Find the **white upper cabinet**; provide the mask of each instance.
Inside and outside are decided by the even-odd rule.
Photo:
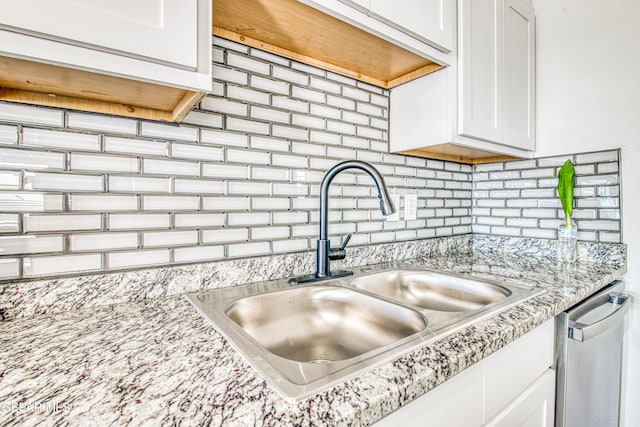
[[[459,54],[459,129],[461,135],[497,143],[525,150],[533,150],[535,145],[534,122],[535,39],[533,6],[523,0],[460,0],[458,14]]]
[[[456,60],[445,70],[422,77],[392,89],[390,105],[390,151],[471,163],[498,160],[500,155],[523,158],[530,157],[535,147],[535,42],[534,9],[529,0],[459,0],[457,12],[457,45]]]
[[[142,57],[154,61],[168,63],[195,70],[197,63],[197,0],[108,0],[22,0],[18,2],[1,1],[4,3],[1,21],[3,27],[30,34],[59,39],[69,43],[95,47],[99,49],[115,51],[136,57]]]
[[[24,0],[20,1],[0,0],[0,55],[4,89],[0,96],[1,100],[159,120],[180,121],[207,91],[211,91],[211,33],[212,25],[211,0],[137,0],[132,2],[123,0]]]
[[[402,0],[398,1],[380,0],[371,0],[371,16],[381,20],[388,24],[446,52],[451,52],[453,48],[453,16],[454,4],[453,0]]]
[[[453,47],[455,21],[454,16],[455,0],[297,0],[303,3],[313,7],[403,48],[422,56],[442,65],[450,65]]]

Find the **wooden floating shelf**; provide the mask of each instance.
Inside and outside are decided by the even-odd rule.
[[[347,76],[384,88],[393,87],[443,68],[442,66],[333,17],[319,11],[296,0],[214,0],[213,5],[213,34],[234,41],[288,58]]]
[[[129,117],[166,121],[181,121],[206,93],[191,91],[91,72],[7,57],[0,57],[0,100],[110,114]]]
[[[507,161],[521,159],[516,157],[501,155],[491,152],[451,143],[445,143],[418,149],[409,150],[398,152],[406,155],[451,161],[461,163],[472,164],[476,164]]]

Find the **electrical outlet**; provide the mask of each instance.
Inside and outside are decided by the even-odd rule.
[[[417,194],[405,194],[405,199],[404,220],[415,220],[417,217]]]
[[[388,215],[385,220],[389,222],[394,221],[400,221],[400,195],[398,194],[391,194],[390,197],[393,204],[396,210],[394,214]]]

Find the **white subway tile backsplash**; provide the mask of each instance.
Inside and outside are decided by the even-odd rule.
[[[18,138],[18,131],[17,126],[0,125],[0,144],[7,145],[13,145],[17,144]]]
[[[346,97],[356,99],[354,100],[369,102],[370,98],[369,92],[364,90],[347,86],[342,86],[342,95]]]
[[[223,226],[225,223],[225,214],[190,213],[184,213],[182,214],[175,214],[175,228],[197,228],[212,227]]]
[[[253,197],[251,201],[251,209],[255,211],[256,210],[288,210],[290,205],[289,198],[279,197],[281,198],[273,197]]]
[[[207,177],[229,179],[249,179],[249,167],[245,166],[239,166],[223,164],[202,164],[203,171],[202,176]]]
[[[322,69],[309,65],[293,61],[291,64],[291,68],[300,71],[304,72],[306,74],[311,74],[319,76],[324,76],[326,72]]]
[[[112,133],[116,133],[136,135],[137,131],[137,121],[133,119],[92,114],[88,114],[76,112],[67,112],[67,121],[68,127],[88,130],[93,131],[100,131]]]
[[[20,216],[17,214],[0,214],[0,234],[9,233],[18,233],[20,230]]]
[[[325,127],[325,119],[311,116],[296,114],[292,114],[291,121],[292,125],[297,126],[308,129],[319,129],[323,130]],[[305,137],[306,140],[306,134]]]
[[[99,176],[55,173],[25,172],[24,174],[23,185],[25,190],[73,191],[77,191],[81,192],[86,191],[101,192],[105,190],[104,181],[104,176]],[[0,178],[0,188],[2,187]]]
[[[238,150],[228,149],[226,159],[229,162],[236,163],[255,164],[262,165],[266,165],[270,163],[270,157],[269,153],[257,151],[242,150]]]
[[[228,214],[227,222],[229,226],[247,226],[264,225],[268,225],[270,221],[270,216],[268,212],[234,212]]]
[[[203,243],[223,243],[245,241],[249,240],[249,229],[245,228],[235,228],[237,229],[227,228],[229,229],[205,230],[202,233]]]
[[[289,150],[290,143],[283,139],[271,138],[267,137],[255,136],[251,136],[251,148],[269,151],[277,151],[288,152]]]
[[[334,145],[341,145],[341,136],[337,134],[317,131],[312,129],[309,134],[310,135],[309,140],[316,143]]]
[[[613,150],[611,151],[607,151],[592,153],[579,154],[575,156],[576,164],[592,163],[618,162],[618,150]]]
[[[262,240],[285,239],[290,236],[290,231],[289,227],[285,226],[273,226],[269,227],[263,227],[253,228],[251,231],[251,240]]]
[[[171,188],[169,178],[153,178],[133,176],[109,176],[108,183],[108,188],[109,192],[122,192],[145,193],[151,192],[158,193],[169,193]]]
[[[227,68],[223,66],[217,65],[214,64],[212,68],[213,79],[215,80],[243,85],[246,85],[248,81],[248,74],[240,71]]]
[[[251,76],[250,83],[251,87],[271,93],[279,94],[284,95],[288,95],[290,91],[290,84],[285,82],[279,81],[274,80],[260,76]]]
[[[282,138],[300,140],[304,141],[308,140],[308,131],[305,129],[288,127],[280,125],[274,125],[272,128],[272,135],[278,137]]]
[[[245,104],[240,102],[232,101],[222,98],[218,98],[209,96],[204,98],[201,102],[201,108],[205,110],[216,112],[216,113],[229,114],[241,116],[248,116],[248,106]]]
[[[24,128],[22,143],[29,146],[45,147],[55,149],[65,149],[83,151],[100,151],[100,140],[99,135],[88,134],[49,130]]]
[[[306,212],[274,212],[272,215],[272,220],[273,224],[293,224],[304,223],[309,221],[309,214]]]
[[[276,181],[288,181],[291,179],[291,175],[290,170],[286,169],[280,169],[269,167],[251,167],[251,180]]]
[[[112,156],[101,154],[74,154],[76,153],[70,155],[70,169],[76,171],[94,171],[117,172],[122,172],[137,173],[140,169],[140,163],[137,158],[133,158],[121,156]]]
[[[289,123],[290,119],[290,113],[286,111],[275,110],[268,107],[263,107],[251,106],[250,113],[250,117],[254,119],[263,120],[271,122],[284,123]]]
[[[0,171],[0,190],[19,190],[21,183],[21,173],[17,171]],[[31,175],[33,173],[27,173]]]
[[[223,160],[223,149],[218,147],[212,147],[204,145],[185,144],[177,143],[171,143],[171,157],[175,158],[208,161],[219,161]]]
[[[102,214],[82,215],[46,215],[22,214],[22,228],[25,233],[51,232],[60,231],[73,231],[100,230],[102,227]]]
[[[178,196],[144,195],[142,198],[143,211],[173,211],[198,210],[200,203],[200,198],[197,196]]]
[[[177,263],[189,262],[208,261],[219,260],[224,258],[224,246],[196,246],[192,247],[176,248],[174,251],[174,261]]]
[[[200,168],[198,163],[194,161],[165,160],[155,159],[143,159],[142,169],[145,174],[173,175],[184,176],[198,176],[200,172]]]
[[[0,102],[0,121],[24,123],[55,127],[62,127],[64,124],[64,113],[62,110],[23,105],[19,104]]]
[[[152,229],[169,228],[171,224],[170,219],[171,221],[170,215],[166,213],[157,214],[139,213],[132,214],[108,214],[108,226],[109,230],[135,230]]]
[[[296,168],[308,168],[308,160],[306,157],[286,155],[282,154],[272,154],[272,166],[278,166]]]
[[[277,183],[273,183],[273,195],[298,196],[305,196],[309,195],[309,187],[307,184],[297,183],[293,184]],[[264,190],[261,194],[265,194]]]
[[[27,277],[48,276],[69,273],[74,273],[100,270],[102,267],[102,258],[100,254],[84,254],[80,255],[71,255],[51,256],[29,257],[23,258],[23,276]]]
[[[292,99],[282,96],[277,96],[273,95],[272,98],[272,107],[279,108],[288,111],[292,111],[306,113],[309,111],[309,103],[299,100]]]
[[[10,236],[0,237],[0,255],[32,254],[52,252],[62,252],[64,248],[63,236],[59,235],[47,236],[25,235],[20,236]]]
[[[269,135],[269,124],[261,122],[241,119],[229,117],[227,117],[226,124],[227,129],[237,131],[249,133],[256,133],[265,135]]]
[[[274,253],[281,253],[294,252],[305,251],[309,249],[309,243],[307,239],[287,239],[289,240],[274,241],[272,244]]]
[[[350,99],[345,98],[338,96],[331,95],[327,95],[327,104],[336,107],[347,110],[355,111],[356,107],[356,102]]]
[[[201,130],[200,142],[202,143],[220,145],[240,147],[246,147],[248,144],[248,139],[247,135],[215,130]]]
[[[225,190],[225,182],[219,181],[196,179],[177,179],[174,180],[174,193],[193,194],[224,194]]]
[[[27,193],[22,192],[18,193],[0,193],[0,211],[5,212],[46,212],[61,211],[63,208],[64,197],[61,195],[56,195],[36,193]]]
[[[109,253],[107,257],[108,267],[114,269],[141,267],[155,265],[165,265],[170,263],[170,251],[167,249],[161,249],[159,250],[140,250],[136,251],[114,252]]]
[[[283,80],[297,85],[307,86],[309,78],[308,75],[279,66],[272,66],[272,75],[275,79],[279,80]]]
[[[228,245],[227,252],[229,257],[232,258],[245,257],[263,255],[268,255],[271,251],[269,242],[257,242],[253,243],[246,243],[232,244]]]
[[[198,129],[194,127],[181,126],[157,123],[153,122],[146,122],[142,121],[140,128],[140,135],[147,137],[164,138],[172,140],[197,141],[198,137]]]
[[[0,280],[15,279],[19,277],[20,273],[20,260],[17,258],[2,258],[0,261]]]
[[[162,231],[146,232],[142,233],[142,245],[144,248],[163,247],[183,246],[188,245],[196,245],[198,242],[198,231],[195,230],[191,231]]]
[[[250,197],[203,197],[203,209],[206,210],[223,211],[246,210],[250,209]]]
[[[251,194],[268,195],[270,192],[270,183],[254,182],[228,182],[228,194],[240,194],[253,195]]]
[[[236,68],[240,68],[248,71],[254,73],[269,75],[271,66],[268,63],[249,58],[250,57],[229,52],[227,55],[227,65]]]
[[[340,173],[332,182],[329,218],[334,247],[346,233],[357,231],[351,245],[394,241],[477,232],[555,239],[555,228],[564,218],[556,197],[557,170],[567,157],[576,159],[580,184],[576,190],[575,219],[584,223],[580,238],[612,242],[620,240],[619,178],[618,151],[471,166],[450,162],[388,154],[388,91],[216,37],[213,93],[200,102],[181,125],[37,107],[18,107],[0,102],[0,199],[0,232],[5,237],[57,237],[61,246],[55,246],[56,255],[1,258],[0,280],[86,271],[109,270],[312,250],[317,236],[319,183],[328,169],[340,161],[354,158],[372,163],[384,175],[392,194],[418,194],[418,220],[385,222],[379,210],[378,196],[370,177],[360,172]],[[87,251],[85,261],[75,266],[65,261],[77,251]],[[20,116],[20,120],[3,118],[8,114]]]
[[[270,97],[268,93],[263,92],[236,86],[227,86],[227,97],[245,102],[265,105],[269,105]]]
[[[123,153],[138,155],[145,155],[166,156],[168,153],[168,147],[166,142],[162,141],[155,141],[149,140],[114,137],[107,136],[104,143],[106,152]]]
[[[122,211],[134,211],[138,209],[138,197],[135,195],[111,195],[107,194],[99,195],[92,195],[72,194],[70,197],[70,207],[72,211],[90,211],[99,212]]]
[[[70,250],[73,252],[82,251],[104,251],[120,249],[136,249],[138,246],[138,234],[134,232],[108,232],[104,233],[74,234],[69,237]]]

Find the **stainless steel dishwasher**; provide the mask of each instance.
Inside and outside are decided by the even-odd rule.
[[[630,306],[631,300],[629,296],[623,293],[625,285],[620,281],[616,281],[557,317],[556,326],[557,345],[556,350],[557,364],[556,427],[613,427],[619,425],[619,405],[624,317]]]

